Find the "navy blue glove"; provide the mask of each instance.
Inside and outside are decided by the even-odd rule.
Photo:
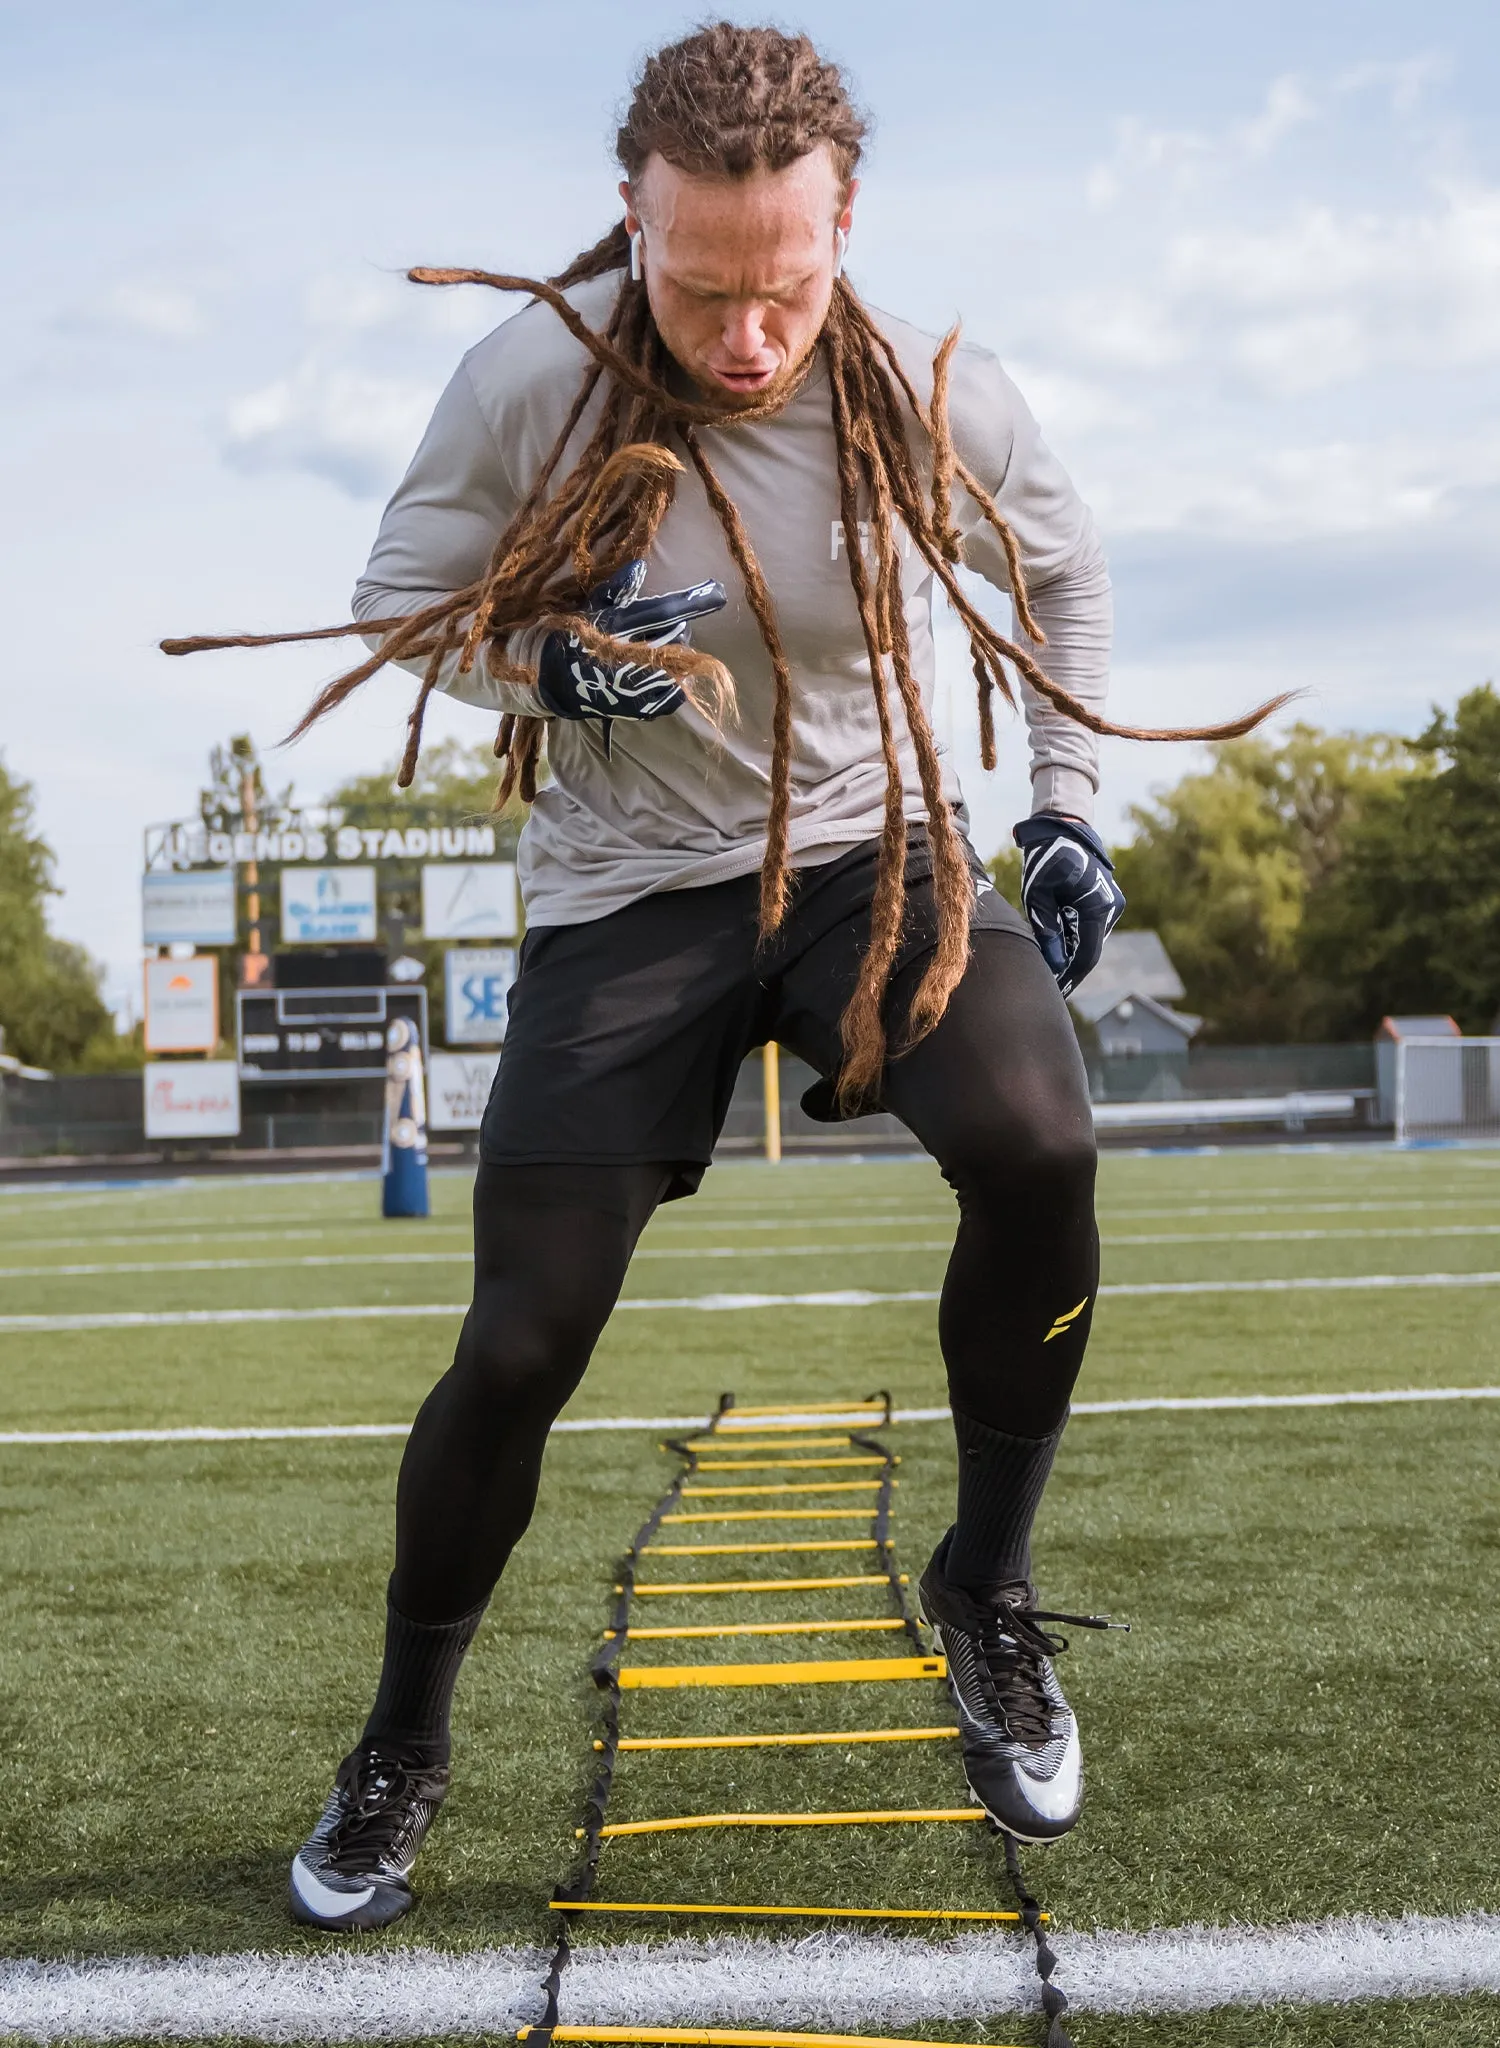
[[[1098,965],[1105,939],[1127,907],[1107,851],[1097,834],[1086,824],[1051,813],[1038,813],[1016,825],[1012,836],[1023,851],[1022,904],[1045,959],[1065,997]]]
[[[547,634],[538,659],[538,693],[549,712],[566,720],[599,719],[608,753],[611,721],[618,718],[646,721],[676,713],[686,699],[680,684],[670,674],[645,662],[614,666],[589,653],[573,633],[557,632]],[[582,609],[591,622],[609,636],[660,646],[689,642],[691,620],[723,609],[727,599],[721,583],[710,580],[688,589],[647,597],[639,595],[647,573],[647,562],[636,559],[588,594]]]

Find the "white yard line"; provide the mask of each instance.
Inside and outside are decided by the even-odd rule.
[[[450,1251],[372,1251],[359,1253],[54,1264],[0,1267],[0,1279],[36,1279],[200,1272],[469,1264],[473,1253],[468,1246]],[[1431,1239],[1500,1236],[1500,1223],[1408,1227],[1165,1233],[1103,1236],[1101,1243],[1107,1247]],[[934,1239],[749,1246],[729,1245],[648,1246],[635,1252],[632,1260],[757,1259],[951,1251],[952,1235]]]
[[[1457,1387],[1180,1397],[1146,1397],[1114,1401],[1074,1402],[1070,1411],[1073,1417],[1168,1412],[1315,1408],[1500,1399],[1500,1386]],[[0,1431],[0,1445],[30,1445],[268,1441],[405,1437],[411,1426],[405,1422],[314,1425],[201,1426],[104,1430]],[[556,1433],[591,1433],[628,1430],[698,1429],[705,1420],[703,1415],[563,1419],[553,1424]],[[950,1411],[945,1407],[895,1409],[892,1420],[898,1424],[945,1420]],[[817,1420],[869,1424],[869,1415],[851,1412]]]
[[[173,1261],[140,1261],[0,1268],[0,1279],[79,1277],[156,1273],[207,1272],[362,1266],[400,1266],[442,1264],[473,1264],[471,1247],[450,1251],[394,1252],[375,1250],[366,1253],[301,1255],[282,1258],[207,1258]],[[772,1260],[784,1257],[835,1257],[849,1253],[878,1253],[952,1250],[952,1235],[937,1240],[806,1245],[648,1247],[636,1250],[632,1260],[756,1258]]]
[[[1307,1199],[1240,1201],[1205,1200],[1143,1206],[1104,1197],[1099,1203],[1101,1216],[1118,1223],[1141,1218],[1252,1216],[1259,1215],[1376,1213],[1459,1208],[1493,1208],[1495,1196],[1486,1191],[1470,1195],[1439,1196],[1417,1191],[1408,1199]],[[1278,1190],[1263,1191],[1275,1196]]]
[[[1136,1234],[1104,1234],[1100,1240],[1104,1246],[1150,1246],[1328,1241],[1403,1240],[1500,1236],[1500,1223],[1430,1225],[1426,1226],[1392,1226],[1380,1225],[1342,1229],[1319,1228],[1240,1231],[1215,1231]]]
[[[0,2033],[30,2041],[233,2037],[266,2042],[341,2042],[507,2034],[541,2017],[541,1952],[513,1947],[458,1953],[399,1947],[372,1951],[346,1948],[305,1955],[249,1954],[0,1965]],[[861,1930],[787,1940],[741,1935],[578,1948],[563,1981],[562,2018],[571,2025],[755,2026],[801,2030],[904,2027],[931,2020],[971,2021],[1036,2011],[1040,1995],[1029,1946],[1015,1935],[964,1933],[936,1941]],[[1078,2012],[1141,2014],[1468,1995],[1500,1989],[1500,1915],[1470,1914],[1450,1917],[1342,1918],[1315,1923],[1059,1935],[1057,1980]]]
[[[0,1334],[44,1334],[146,1328],[250,1325],[278,1323],[462,1317],[469,1306],[465,1303],[353,1305],[0,1315]],[[1116,1283],[1100,1287],[1099,1298],[1112,1298],[1381,1290],[1486,1288],[1500,1285],[1500,1272],[1300,1276],[1263,1279]],[[937,1289],[887,1291],[844,1289],[795,1293],[711,1293],[682,1297],[627,1297],[617,1303],[616,1312],[653,1311],[741,1312],[785,1308],[851,1308],[936,1302]]]

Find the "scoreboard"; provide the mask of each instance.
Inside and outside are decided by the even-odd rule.
[[[238,1067],[242,1080],[305,1081],[384,1078],[386,1070],[386,1035],[389,1023],[402,1018],[416,1026],[425,1059],[427,1054],[427,994],[421,987],[358,987],[322,988],[241,989],[237,994]]]

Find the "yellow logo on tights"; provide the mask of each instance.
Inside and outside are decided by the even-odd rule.
[[[1072,1309],[1058,1317],[1043,1340],[1044,1344],[1065,1333],[1088,1305],[1087,1295]]]

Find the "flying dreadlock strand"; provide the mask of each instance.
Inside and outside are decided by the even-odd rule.
[[[683,424],[679,429],[739,571],[771,663],[773,678],[773,723],[772,790],[767,827],[767,849],[761,872],[759,926],[762,937],[770,936],[783,923],[788,903],[787,859],[790,811],[792,694],[790,667],[781,639],[772,598],[738,511],[709,463],[693,426]]]
[[[870,528],[877,565],[878,636],[900,696],[926,806],[938,919],[937,945],[912,1005],[908,1042],[914,1042],[937,1022],[967,963],[973,887],[942,785],[941,768],[932,732],[912,670],[892,506],[892,470],[906,471],[901,480],[911,488],[918,482],[908,454],[893,464],[888,458],[890,439],[881,435],[881,374],[877,361],[865,351],[845,346],[848,335],[841,322],[834,330],[832,377],[844,390],[840,409],[861,455],[871,510]],[[867,1001],[849,1020],[845,1085],[851,1101],[874,1086],[886,1053],[879,1009],[899,938],[899,926],[872,944],[863,969],[870,982]],[[895,844],[889,822],[880,860],[892,863],[898,884],[905,860],[903,777],[888,761],[888,796],[902,824]],[[884,662],[875,668],[878,703],[885,699]]]
[[[535,672],[505,656],[510,637],[523,628],[570,631],[601,660],[638,661],[645,646],[603,634],[581,611],[588,589],[649,550],[681,467],[665,444],[674,431],[687,451],[738,569],[770,663],[773,686],[771,789],[759,911],[762,934],[776,930],[787,912],[792,752],[792,680],[772,597],[740,516],[705,455],[698,429],[736,430],[776,416],[800,386],[735,410],[680,397],[668,387],[668,362],[643,285],[623,277],[604,330],[591,329],[562,294],[570,286],[621,268],[627,248],[619,225],[551,282],[472,269],[413,269],[408,276],[423,284],[479,283],[547,303],[590,357],[560,433],[477,582],[408,615],[306,632],[163,641],[168,653],[360,635],[381,640],[371,656],[322,687],[290,737],[298,737],[388,663],[423,664],[400,774],[404,785],[415,771],[426,704],[457,646],[460,670],[480,657],[495,680],[535,685]],[[905,801],[885,666],[900,696],[928,818],[939,919],[938,944],[912,1006],[908,1044],[936,1024],[966,961],[972,886],[942,784],[937,749],[911,666],[895,528],[898,523],[951,602],[969,637],[978,691],[982,758],[994,763],[993,690],[1015,703],[1006,663],[1063,714],[1095,733],[1143,739],[1217,740],[1242,735],[1287,701],[1283,695],[1226,725],[1156,730],[1107,722],[1046,675],[1030,650],[1004,637],[980,615],[956,579],[962,541],[951,512],[954,483],[963,487],[1004,550],[1018,623],[1036,649],[1046,641],[1030,609],[1017,543],[995,504],[954,451],[948,412],[949,368],[958,333],[945,337],[934,362],[932,401],[924,407],[896,353],[845,280],[837,281],[820,345],[829,367],[846,556],[870,661],[887,783],[869,950],[843,1026],[847,1060],[839,1091],[846,1104],[875,1090],[886,1048],[880,1009],[899,942],[904,889]],[[547,721],[524,713],[504,714],[494,744],[503,767],[496,802],[534,800]],[[716,723],[733,703],[733,679],[709,654],[672,643],[648,653]],[[562,481],[554,481],[602,386],[596,421]],[[933,468],[928,482],[919,473],[907,421],[927,433]],[[859,543],[861,499],[869,505],[873,584]]]
[[[871,908],[870,938],[853,994],[840,1023],[844,1055],[838,1086],[840,1103],[851,1107],[869,1099],[878,1083],[881,1063],[872,1051],[884,1043],[882,1004],[899,943],[904,906],[905,822],[901,772],[884,678],[884,654],[876,596],[871,590],[860,530],[862,469],[849,408],[849,396],[837,357],[837,342],[830,336],[827,344],[841,514],[848,564],[870,665],[886,781],[882,829]]]

